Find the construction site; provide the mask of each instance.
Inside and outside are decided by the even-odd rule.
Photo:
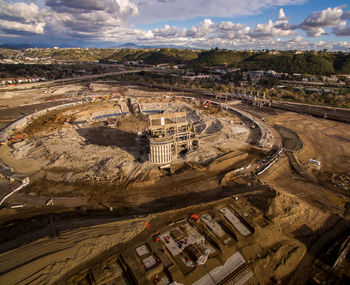
[[[0,224],[2,232],[0,251],[0,283],[9,284],[245,284],[330,284],[327,279],[346,284],[350,277],[349,249],[350,169],[350,132],[347,124],[269,107],[249,105],[233,99],[222,100],[196,94],[186,94],[100,81],[7,92],[0,97],[1,146],[0,151]],[[334,256],[330,265],[323,265],[327,251]]]

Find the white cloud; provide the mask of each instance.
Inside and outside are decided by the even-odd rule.
[[[138,39],[143,40],[152,39],[154,36],[153,32],[149,30],[147,31],[141,31],[138,33],[136,29],[136,31],[134,31],[140,35],[138,35]]]
[[[79,13],[92,13],[95,11],[103,11],[116,17],[126,18],[130,16],[134,16],[138,14],[138,10],[137,5],[133,3],[128,0],[82,0],[46,0],[46,5],[56,12],[76,14]]]
[[[93,0],[78,0],[74,1],[68,0],[49,0],[45,3],[51,8],[46,19],[49,27],[52,32],[60,37],[78,37],[89,39],[102,39],[112,36],[109,34],[121,32],[122,35],[125,30],[126,22],[129,17],[134,16],[138,14],[138,9],[136,5],[128,0],[101,0],[97,1]]]
[[[307,0],[253,0],[249,1],[233,0],[100,0],[39,0],[35,1],[25,0],[0,0],[0,37],[18,37],[24,34],[37,34],[42,35],[44,41],[49,38],[67,42],[74,40],[96,42],[133,42],[141,44],[150,44],[179,45],[192,47],[209,48],[214,47],[259,49],[263,48],[276,49],[293,49],[332,48],[346,49],[349,43],[345,41],[338,43],[334,42],[320,41],[313,43],[303,38],[300,34],[302,30],[306,32],[307,37],[315,37],[326,35],[332,31],[336,36],[350,36],[350,26],[347,22],[350,18],[350,11],[343,11],[344,7],[327,8],[321,11],[313,12],[298,25],[291,25],[283,9],[279,8],[278,19],[271,20],[251,26],[231,21],[214,22],[210,17],[225,17],[232,18],[236,15],[254,15],[259,13],[265,8],[295,4],[299,4]],[[173,19],[194,19],[203,16],[203,21],[189,28],[181,28],[167,24],[152,30],[136,28],[131,23],[153,23]]]
[[[177,20],[192,19],[196,17],[230,17],[241,15],[253,15],[261,13],[263,9],[274,7],[292,5],[296,5],[304,3],[307,0],[252,0],[248,1],[236,0],[132,0],[139,5],[138,6],[140,12],[139,16],[132,19],[133,23],[142,24],[146,24],[160,22],[170,20]]]
[[[283,9],[281,8],[280,7],[279,14],[279,19],[286,19],[286,17]]]
[[[338,36],[350,36],[350,25],[348,25],[347,26],[346,21],[341,21],[338,25],[333,28],[333,33]]]
[[[343,15],[343,11],[340,7],[330,8],[330,7],[326,9],[321,11],[317,11],[310,14],[300,25],[302,28],[302,26],[313,27],[331,27],[338,24],[341,20]]]
[[[297,32],[294,28],[290,26],[288,19],[285,15],[285,14],[282,8],[281,8],[279,12],[279,16],[278,20],[274,23],[271,19],[268,23],[262,24],[258,24],[256,28],[252,31],[250,32],[250,36],[254,38],[263,38],[284,37],[288,37],[293,36],[297,34]]]
[[[334,43],[322,42],[312,43],[299,35],[297,30],[298,26],[293,26],[289,24],[289,20],[286,16],[283,9],[280,9],[278,18],[275,22],[271,20],[263,24],[259,24],[254,28],[238,23],[234,23],[230,21],[226,21],[215,23],[210,19],[203,20],[200,24],[188,29],[181,30],[174,26],[165,25],[164,27],[153,30],[153,36],[142,42],[153,44],[170,44],[183,45],[203,48],[220,47],[232,49],[233,48],[242,48],[259,49],[263,48],[274,49],[318,49],[334,47],[340,47]],[[311,32],[316,36],[326,33],[324,29],[320,27],[314,27]],[[294,38],[286,40],[282,38],[295,36]],[[344,46],[339,48],[344,49]]]
[[[27,32],[25,33],[43,34],[44,32],[45,23],[42,14],[37,5],[33,4],[34,3],[28,4],[22,2],[12,3],[8,3],[0,0],[0,30],[8,34],[13,34]]]
[[[309,37],[316,37],[321,35],[325,35],[327,34],[324,28],[338,26],[341,22],[345,22],[343,21],[344,14],[341,7],[330,8],[330,7],[326,9],[321,11],[316,11],[312,13],[305,19],[304,19],[302,23],[297,26],[305,31]]]
[[[206,20],[202,21],[200,25],[192,27],[189,31],[188,29],[185,33],[185,36],[192,38],[204,38],[211,34],[213,31],[216,25],[215,24],[211,19],[204,19]]]
[[[179,36],[182,32],[176,27],[169,27],[171,26],[166,24],[163,28],[156,28],[153,32],[156,37],[174,37]]]

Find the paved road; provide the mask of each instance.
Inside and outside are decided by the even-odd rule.
[[[45,83],[65,83],[70,82],[81,81],[85,80],[102,78],[107,76],[116,75],[133,73],[137,73],[142,71],[153,70],[151,69],[133,69],[135,70],[130,70],[114,72],[106,73],[95,75],[90,75],[72,78],[58,79],[59,80],[48,81]]]

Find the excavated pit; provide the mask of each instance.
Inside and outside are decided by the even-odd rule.
[[[241,124],[241,120],[232,114],[203,110],[194,103],[163,101],[157,102],[144,100],[140,105],[145,114],[137,114],[117,113],[121,110],[128,110],[125,103],[101,102],[71,107],[62,110],[51,112],[34,120],[22,131],[27,139],[19,144],[15,144],[11,150],[11,156],[16,160],[28,159],[42,164],[41,171],[48,173],[37,178],[42,182],[43,179],[51,180],[62,183],[114,184],[123,189],[135,182],[144,183],[153,183],[163,176],[170,173],[153,170],[158,167],[148,162],[148,152],[147,143],[143,137],[149,126],[148,113],[153,112],[187,112],[186,119],[193,124],[197,132],[199,143],[197,150],[180,153],[173,163],[177,170],[183,169],[182,165],[203,165],[224,154],[251,147],[246,143],[251,132],[247,127]],[[34,182],[37,177],[33,177]]]
[[[78,129],[77,132],[85,139],[87,144],[93,144],[103,146],[114,146],[122,148],[129,147],[137,147],[138,145],[136,140],[137,134],[117,129],[109,127],[101,126],[99,127],[90,127]]]

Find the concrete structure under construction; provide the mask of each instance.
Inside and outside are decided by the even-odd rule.
[[[149,160],[155,164],[166,164],[171,162],[180,154],[198,148],[198,141],[195,130],[192,124],[186,120],[186,112],[174,112],[176,113],[155,114],[149,116],[149,132],[148,136],[150,145],[150,149]]]

